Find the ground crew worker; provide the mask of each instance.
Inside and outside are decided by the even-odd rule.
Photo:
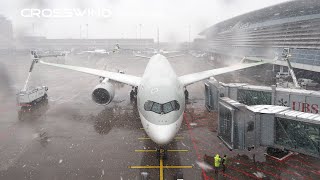
[[[222,168],[222,172],[225,172],[227,161],[227,157],[225,154],[221,161]]]
[[[217,175],[219,168],[221,159],[219,155],[217,153],[215,157],[214,158],[214,162],[215,172]]]

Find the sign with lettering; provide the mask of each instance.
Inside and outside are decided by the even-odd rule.
[[[304,102],[292,101],[292,102],[291,106],[292,110],[304,112],[318,114],[319,112],[319,105],[317,104],[312,104]]]
[[[319,98],[316,96],[306,96],[299,94],[300,95],[294,94],[290,94],[278,93],[276,99],[276,105],[283,106],[291,107],[292,110],[309,113],[318,114],[319,114],[320,98]]]

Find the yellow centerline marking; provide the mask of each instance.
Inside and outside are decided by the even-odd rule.
[[[135,169],[159,169],[160,172],[159,173],[160,180],[164,180],[164,168],[167,169],[182,169],[193,168],[193,166],[164,166],[163,163],[163,158],[161,155],[159,161],[159,166],[128,166],[128,168]],[[147,150],[135,150],[135,152],[157,152],[157,150],[151,150],[145,149]],[[167,152],[188,152],[188,150],[167,150]],[[152,138],[146,137],[141,137],[137,139],[140,140],[149,140]],[[173,139],[178,140],[182,140],[185,138],[181,136],[178,136]],[[144,130],[144,128],[140,128],[140,130]]]
[[[188,150],[166,150],[169,152],[188,152]]]
[[[180,169],[181,168],[182,169],[193,168],[193,166],[163,166],[164,168],[169,169]]]
[[[163,160],[161,156],[160,158],[160,170],[159,168],[160,172],[160,180],[163,180],[164,176],[163,178]]]
[[[193,168],[193,166],[163,166],[163,157],[160,157],[160,161],[159,164],[161,165],[157,166],[129,166],[129,168],[134,169],[159,169],[159,178],[160,180],[164,180],[164,168],[169,169],[180,169]],[[150,152],[154,152],[157,150],[136,150],[137,153],[137,151],[140,152],[145,152],[143,151]]]
[[[135,150],[135,152],[155,152],[158,150]],[[188,150],[167,150],[167,152],[188,152]]]
[[[135,152],[156,152],[156,150],[135,150]]]
[[[159,166],[128,166],[128,168],[135,169],[158,169],[161,167]],[[193,166],[163,166],[164,169],[186,169],[193,168]]]
[[[134,169],[157,169],[161,167],[157,166],[129,166],[129,168]]]

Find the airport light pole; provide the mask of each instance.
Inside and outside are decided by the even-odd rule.
[[[140,48],[142,48],[142,43],[141,34],[142,24],[139,24],[139,43],[140,41],[139,45],[140,43]]]
[[[160,48],[159,35],[159,27],[157,27],[157,49],[159,52]]]
[[[32,23],[32,31],[34,37],[35,35],[35,25],[36,24]]]
[[[135,37],[137,41],[138,38],[138,25],[135,25]]]
[[[188,41],[188,47],[190,51],[191,37],[191,25],[189,24],[188,28],[189,32],[188,33],[189,37],[188,39],[189,43]]]
[[[139,24],[139,38],[141,41],[141,32],[142,24]]]
[[[87,40],[88,38],[88,24],[86,24],[87,34]]]

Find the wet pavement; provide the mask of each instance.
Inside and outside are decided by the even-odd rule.
[[[29,85],[47,85],[49,89],[49,98],[47,102],[43,102],[32,108],[19,113],[20,107],[16,106],[15,94],[23,85],[31,61],[29,55],[25,54],[19,55],[0,55],[1,104],[0,111],[0,179],[121,179],[139,179],[140,173],[145,172],[149,173],[151,179],[159,179],[159,169],[130,169],[129,166],[158,166],[159,162],[154,152],[138,152],[134,150],[151,150],[158,147],[151,140],[147,139],[142,127],[135,105],[129,102],[129,92],[132,87],[124,86],[117,86],[116,95],[112,103],[107,106],[100,106],[91,101],[92,89],[99,83],[99,79],[93,76],[42,65],[36,65]],[[164,179],[171,179],[179,171],[183,172],[185,179],[258,179],[262,177],[269,179],[320,179],[320,164],[317,158],[296,154],[281,162],[264,157],[264,148],[252,151],[229,151],[217,137],[217,114],[207,111],[204,105],[204,87],[202,82],[188,87],[190,97],[185,114],[184,122],[177,136],[178,138],[166,147],[172,150],[188,150],[184,152],[168,152],[168,159],[164,161],[164,165],[173,165],[194,166],[190,169],[164,169]],[[115,71],[119,69],[133,75],[141,76],[148,61],[128,55],[115,54],[111,56],[69,56],[65,58],[51,58],[47,61]],[[178,75],[201,71],[214,68],[211,62],[187,56],[169,59]],[[227,154],[229,158],[227,170],[216,174],[209,168],[213,164],[212,159],[217,152],[221,155]],[[245,77],[239,78],[239,72],[224,76],[219,76],[218,80],[231,81],[241,81],[254,82],[251,78]],[[252,160],[255,153],[255,162]]]

